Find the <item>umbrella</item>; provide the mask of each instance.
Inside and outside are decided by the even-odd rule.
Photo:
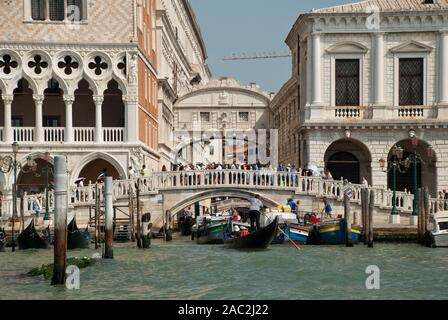
[[[307,169],[313,172],[318,173],[319,171],[316,165],[312,164],[309,164],[307,167]]]

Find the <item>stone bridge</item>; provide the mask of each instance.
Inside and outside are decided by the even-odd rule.
[[[120,180],[114,181],[114,205],[125,207],[128,205],[131,191],[134,195],[137,187],[140,183],[140,196],[143,212],[151,212],[155,228],[162,225],[164,214],[174,216],[181,210],[199,201],[217,197],[226,198],[248,199],[254,195],[258,195],[267,208],[273,208],[280,204],[285,204],[289,198],[301,201],[300,211],[315,212],[320,212],[323,207],[322,199],[325,197],[332,200],[336,215],[343,214],[342,202],[344,185],[343,181],[327,180],[317,177],[305,177],[297,173],[276,172],[272,171],[212,170],[204,171],[160,172],[153,173],[148,177],[143,177],[138,180]],[[76,213],[79,221],[88,214],[88,208],[95,205],[95,184],[80,188],[71,187],[69,191],[69,210],[72,215]],[[385,189],[368,187],[375,195],[375,218],[377,224],[387,224],[393,202],[393,192]],[[405,192],[397,192],[397,206],[401,216],[408,217],[412,211],[413,195]],[[362,185],[349,184],[353,191],[353,197],[351,201],[353,212],[360,212]],[[24,195],[22,213],[28,218],[34,213],[32,204],[35,196]],[[12,195],[7,195],[2,204],[2,217],[12,217]],[[442,204],[436,199],[431,199],[431,212],[437,212]],[[50,192],[50,212],[53,206],[53,194]],[[18,208],[17,212],[21,212],[18,202]],[[406,219],[402,219],[402,223],[406,223]],[[102,191],[100,197],[102,202]],[[99,188],[103,187],[100,183]]]

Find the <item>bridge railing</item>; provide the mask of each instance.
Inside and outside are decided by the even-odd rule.
[[[197,171],[156,172],[147,177],[140,177],[140,189],[141,195],[153,194],[164,190],[181,189],[233,188],[255,190],[282,190],[291,191],[298,195],[307,195],[319,198],[326,197],[330,199],[342,200],[343,196],[344,185],[342,180],[328,180],[321,177],[313,177],[303,176],[299,173],[269,171],[219,170],[205,170]],[[82,187],[70,187],[69,194],[69,206],[74,207],[95,205],[95,184]],[[137,185],[137,179],[128,180],[114,180],[113,195],[115,200],[127,199],[131,191],[135,192]],[[374,192],[375,208],[388,209],[393,207],[393,191],[382,188],[368,187]],[[413,195],[408,192],[396,192],[398,210],[404,213],[412,212],[413,200]],[[37,195],[25,195],[24,200],[24,214],[34,213],[33,202]],[[2,216],[12,216],[12,197],[6,197],[2,202]],[[352,203],[361,203],[361,193],[363,186],[356,184],[350,184],[353,191]],[[431,207],[433,211],[444,206],[439,199],[431,199]],[[53,211],[53,192],[49,192],[50,211]],[[102,201],[104,185],[100,184],[100,196]],[[19,207],[17,212],[21,213]]]

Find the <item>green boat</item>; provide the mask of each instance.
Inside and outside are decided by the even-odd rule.
[[[230,224],[230,219],[226,218],[225,219],[213,220],[204,218],[199,226],[197,224],[193,229],[192,236],[192,240],[196,240],[196,243],[201,244],[224,244],[224,233],[228,231],[230,227],[229,222]],[[206,223],[203,223],[205,219]]]

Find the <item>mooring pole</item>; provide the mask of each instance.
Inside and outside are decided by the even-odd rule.
[[[363,225],[362,234],[362,241],[366,244],[367,244],[368,232],[368,209],[369,205],[368,204],[369,199],[368,198],[368,189],[364,187],[361,191],[361,207],[362,227]]]
[[[105,248],[103,258],[108,259],[113,259],[113,197],[112,199],[113,191],[112,193],[113,186],[113,182],[112,177],[105,177],[105,190],[104,194],[105,204]]]
[[[346,222],[346,247],[353,247],[352,234],[351,228],[352,224],[351,220],[350,201],[350,197],[346,194],[344,194],[344,218]]]
[[[96,183],[95,186],[95,218],[94,216],[95,222],[95,249],[98,249],[99,236],[98,231],[98,226],[99,204],[99,190],[98,183]]]
[[[368,246],[369,248],[373,248],[374,237],[373,228],[373,223],[374,207],[375,195],[373,191],[370,191],[369,208],[369,219],[368,225],[369,229],[368,234]]]
[[[136,207],[137,213],[137,245],[140,249],[142,247],[141,238],[141,229],[140,206],[140,178],[137,179],[136,199],[136,203],[137,209]]]
[[[55,170],[54,174],[55,183],[54,196],[54,266],[53,277],[51,283],[51,285],[65,284],[66,278],[66,261],[67,239],[67,180],[66,163],[64,158],[59,156],[55,156],[54,161]]]
[[[132,242],[135,242],[135,225],[134,212],[133,197],[133,193],[132,189],[130,189],[129,194],[129,201],[128,208],[130,220],[131,239]]]
[[[424,206],[419,206],[418,211],[418,225],[417,223],[418,231],[418,240],[421,244],[422,243],[423,235],[423,226],[424,210]],[[414,197],[419,197],[419,199],[423,199],[423,196],[424,192],[422,188],[419,188],[416,196],[415,194]]]
[[[142,248],[145,249],[149,248],[149,247],[151,243],[151,229],[152,225],[150,222],[151,218],[151,214],[149,212],[142,215]]]

